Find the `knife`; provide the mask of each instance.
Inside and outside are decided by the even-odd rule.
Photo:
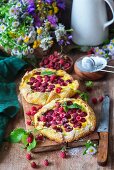
[[[100,117],[100,122],[98,127],[97,132],[99,132],[99,139],[100,137],[99,141],[98,152],[97,161],[100,166],[104,166],[106,164],[108,156],[108,141],[109,125],[109,113],[110,103],[110,99],[108,95],[107,94],[104,98],[102,105]]]

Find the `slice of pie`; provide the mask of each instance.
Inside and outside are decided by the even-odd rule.
[[[89,134],[95,130],[96,124],[96,118],[94,112],[90,106],[85,102],[81,99],[72,99],[67,98],[63,99],[57,99],[52,101],[46,105],[42,107],[34,117],[35,128],[42,134],[51,140],[53,140],[60,143],[67,142],[71,142],[78,139],[83,137]]]
[[[38,68],[26,73],[22,79],[21,83],[19,88],[21,93],[27,102],[30,103],[35,104],[44,105],[48,103],[54,99],[59,98],[64,98],[71,97],[76,94],[76,91],[79,86],[79,84],[77,80],[73,80],[72,76],[71,76],[64,71],[63,70],[59,70],[57,71],[52,69],[44,68]]]

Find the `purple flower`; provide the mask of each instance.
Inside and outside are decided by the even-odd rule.
[[[58,19],[54,14],[53,16],[49,15],[50,16],[47,16],[48,21],[52,24],[50,25],[56,26],[58,21]]]
[[[34,0],[28,0],[28,5],[27,10],[29,14],[34,14],[35,11],[35,7]]]
[[[60,46],[64,44],[64,40],[60,40],[58,43]]]
[[[68,38],[70,41],[72,39],[72,35],[69,35]]]
[[[65,0],[57,0],[57,6],[62,9],[65,9]]]
[[[45,0],[45,2],[51,4],[53,1],[54,0]]]
[[[37,25],[39,28],[42,24],[42,23],[39,17],[35,14],[33,15],[34,19],[34,23],[36,27]]]

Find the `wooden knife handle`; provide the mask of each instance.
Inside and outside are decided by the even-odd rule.
[[[99,141],[98,154],[97,161],[100,166],[102,166],[106,165],[107,160],[108,156],[108,132],[100,132],[99,135],[100,138]]]

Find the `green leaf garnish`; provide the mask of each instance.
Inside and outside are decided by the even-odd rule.
[[[95,84],[91,81],[86,81],[85,84],[86,87],[93,87],[94,85]]]
[[[77,108],[81,109],[82,107],[76,103],[73,104],[67,107],[70,109],[71,108]]]
[[[27,133],[26,132],[24,129],[20,128],[13,130],[8,138],[7,138],[9,142],[13,143],[17,143],[21,141],[23,135]]]
[[[66,112],[70,109],[77,108],[82,109],[82,106],[81,106],[76,103],[71,104],[73,105],[67,105],[67,103],[65,101],[62,106],[64,107],[65,112]]]
[[[37,143],[35,139],[34,137],[32,144],[31,142],[27,148],[28,153],[30,151],[34,148],[35,148]]]
[[[23,146],[27,146],[28,144],[27,140],[28,136],[28,134],[23,134],[21,142],[25,145]]]
[[[55,72],[49,71],[43,71],[42,70],[41,75],[51,75],[55,74]]]
[[[83,100],[87,102],[89,98],[89,97],[88,93],[84,92],[79,95]]]

